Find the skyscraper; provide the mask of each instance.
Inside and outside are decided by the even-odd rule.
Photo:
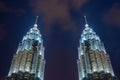
[[[96,35],[96,34],[89,26],[86,19],[86,15],[85,18],[86,25],[85,23],[85,29],[84,29],[82,34],[81,37],[80,42],[79,40],[80,46],[78,48],[78,61],[77,59],[78,70],[79,80],[116,80],[112,67],[111,62],[109,56],[106,51],[104,45],[101,41],[98,35]]]
[[[9,76],[5,79],[7,80],[43,80],[44,76],[44,69],[45,65],[44,52],[43,40],[41,35],[40,32],[37,27],[38,27],[37,23],[38,17],[37,17],[34,25],[33,28],[30,29],[24,37],[23,38],[21,43],[20,41],[18,48],[16,52],[17,53],[13,55],[13,57],[12,61],[8,75]]]

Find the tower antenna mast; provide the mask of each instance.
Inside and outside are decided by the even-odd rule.
[[[34,26],[36,29],[38,25],[37,24],[38,20],[38,16],[36,16],[36,18]]]
[[[88,28],[89,27],[86,16],[84,16],[85,22],[85,28]]]

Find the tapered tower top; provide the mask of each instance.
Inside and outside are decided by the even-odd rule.
[[[37,28],[39,26],[37,24],[38,20],[38,16],[36,16],[35,25],[34,23],[34,28]]]

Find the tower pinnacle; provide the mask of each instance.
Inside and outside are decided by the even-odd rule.
[[[38,20],[38,16],[36,16],[36,18],[34,26],[36,29],[38,26],[37,24]]]
[[[84,16],[85,22],[85,28],[88,28],[89,26],[87,22],[87,20],[86,16]]]

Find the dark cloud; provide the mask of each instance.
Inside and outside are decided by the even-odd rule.
[[[24,10],[19,8],[20,9],[17,9],[13,8],[2,2],[0,2],[0,12],[9,13],[16,14],[17,15],[21,15],[25,14],[25,11]]]
[[[52,25],[57,24],[59,24],[61,28],[62,29],[66,31],[67,29],[67,31],[71,31],[76,30],[75,27],[75,23],[71,17],[70,10],[75,9],[73,10],[80,11],[80,8],[85,4],[87,0],[29,0],[31,5],[36,13],[39,13],[43,15],[43,20],[41,20],[45,23],[45,27],[47,28],[45,28],[47,31],[47,33],[49,29],[50,30]]]
[[[3,41],[6,36],[6,32],[7,34],[5,27],[5,25],[1,24],[0,27],[0,42],[2,39]]]
[[[119,26],[120,28],[120,4],[116,3],[114,5],[113,3],[112,9],[111,7],[108,11],[107,10],[103,16],[104,22],[111,25],[111,24],[114,25]]]

